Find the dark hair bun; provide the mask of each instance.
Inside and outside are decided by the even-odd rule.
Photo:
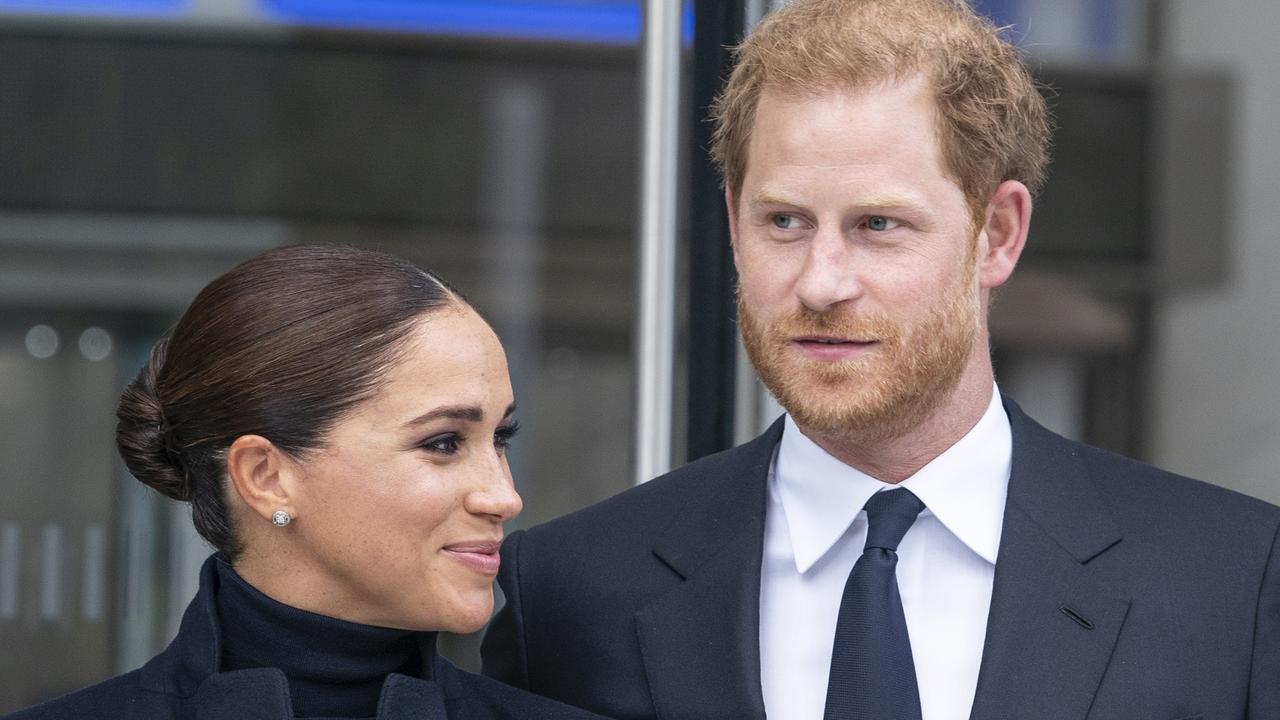
[[[118,423],[116,433],[117,447],[128,469],[140,481],[170,498],[181,501],[188,501],[192,494],[191,484],[176,454],[171,449],[170,429],[165,421],[161,401],[158,395],[156,378],[164,365],[167,343],[163,338],[153,347],[148,361],[123,391],[117,411]]]

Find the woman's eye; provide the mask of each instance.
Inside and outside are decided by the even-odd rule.
[[[889,230],[897,226],[896,222],[884,216],[875,215],[868,216],[865,222],[867,228],[873,231],[881,232]]]
[[[494,435],[494,444],[500,452],[504,451],[510,446],[513,439],[519,430],[519,423],[514,421],[496,429]]]
[[[426,450],[433,453],[443,455],[451,455],[458,452],[462,439],[457,433],[448,433],[430,438],[422,443],[421,447]]]

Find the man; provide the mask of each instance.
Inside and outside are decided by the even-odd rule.
[[[1044,105],[1015,50],[960,0],[795,0],[765,20],[739,50],[738,63],[717,105],[716,155],[722,165],[737,269],[741,328],[752,362],[788,414],[756,441],[694,463],[586,510],[508,538],[499,579],[508,599],[484,641],[485,670],[505,681],[616,718],[857,718],[1086,720],[1280,719],[1280,509],[1074,443],[1043,429],[995,391],[986,320],[992,290],[1008,280],[1024,246],[1048,144]]]

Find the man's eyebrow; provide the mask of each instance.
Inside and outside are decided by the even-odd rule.
[[[871,195],[857,199],[857,205],[861,207],[891,209],[911,209],[923,207],[921,201],[917,198],[905,195]]]
[[[749,199],[749,203],[753,205],[790,205],[795,206],[801,204],[780,194],[776,194],[767,190],[763,190]]]
[[[444,418],[462,420],[470,422],[481,422],[484,417],[484,412],[479,406],[469,405],[454,405],[440,407],[427,412],[409,421],[407,425],[420,425],[437,419]],[[506,409],[503,415],[504,419],[511,416],[516,411],[516,403],[512,402]]]
[[[892,209],[907,208],[917,208],[921,206],[919,199],[908,195],[886,194],[876,194],[860,197],[851,198],[849,203],[860,207]],[[750,198],[749,203],[753,205],[785,205],[797,207],[803,207],[804,203],[789,198],[784,195],[764,190]]]

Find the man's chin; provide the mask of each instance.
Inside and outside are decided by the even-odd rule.
[[[803,391],[793,388],[782,394],[774,393],[781,405],[803,429],[830,433],[872,426],[880,422],[888,410],[883,399],[863,389],[850,389],[847,382],[815,382],[807,384]]]
[[[905,388],[875,383],[865,378],[856,379],[848,377],[821,379],[809,374],[804,384],[774,389],[774,396],[805,433],[861,443],[881,442],[895,439],[906,433],[936,405],[926,398],[915,396]]]

